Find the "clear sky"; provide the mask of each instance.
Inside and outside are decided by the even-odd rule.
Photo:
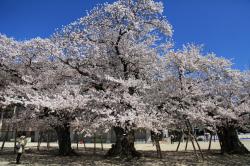
[[[183,44],[187,43],[204,44],[204,50],[207,52],[213,52],[220,56],[222,56],[233,60],[235,68],[243,70],[250,68],[250,0],[163,0],[165,7],[164,15],[166,15],[169,21],[173,26],[174,30],[174,34],[173,38],[175,43],[175,47],[180,48]],[[0,0],[0,33],[6,34],[8,36],[13,37],[19,40],[29,39],[37,36],[44,37],[50,36],[55,30],[55,29],[67,24],[86,14],[86,10],[89,10],[97,4],[107,2],[112,2],[115,0]]]

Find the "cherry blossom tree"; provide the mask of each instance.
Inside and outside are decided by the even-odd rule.
[[[161,2],[156,2],[152,0],[141,1],[137,0],[119,0],[111,4],[106,4],[98,6],[91,11],[88,16],[79,19],[56,33],[52,39],[62,51],[58,56],[61,62],[76,70],[82,76],[83,80],[88,80],[89,89],[93,91],[92,93],[105,100],[101,101],[96,100],[97,103],[103,103],[101,105],[104,110],[108,110],[106,118],[101,119],[108,123],[111,123],[116,134],[116,143],[108,153],[111,156],[137,156],[138,154],[134,147],[134,141],[133,130],[137,127],[145,125],[147,114],[147,104],[143,100],[143,87],[150,85],[150,81],[155,78],[158,72],[160,58],[159,55],[169,47],[168,40],[172,33],[171,25],[167,22],[166,18],[162,16],[163,6]],[[116,82],[118,81],[118,86],[108,86],[111,81]],[[103,113],[97,113],[99,117],[103,117]]]
[[[77,113],[68,114],[69,108],[65,108],[68,103],[74,99],[68,98],[62,101],[66,104],[64,105],[58,105],[57,102],[61,99],[57,96],[65,96],[63,93],[66,84],[71,84],[70,81],[74,81],[74,79],[68,79],[73,77],[74,73],[57,61],[53,55],[57,54],[56,48],[49,39],[36,38],[31,40],[19,42],[12,40],[18,47],[18,49],[14,48],[7,48],[11,46],[10,44],[3,45],[3,52],[6,57],[2,62],[6,74],[16,76],[18,81],[10,80],[8,86],[7,83],[1,94],[3,99],[1,103],[7,106],[13,104],[22,104],[26,109],[22,111],[18,118],[18,121],[25,121],[31,124],[35,121],[48,124],[51,127],[57,131],[59,143],[59,153],[65,155],[71,152],[70,133],[70,127],[69,123],[74,120],[73,115]],[[16,52],[12,52],[14,56],[10,57],[12,49],[17,50]],[[64,122],[66,118],[69,122]],[[73,111],[76,109],[71,107]],[[61,95],[57,94],[61,92]]]
[[[215,75],[214,71],[208,75],[210,76],[208,85],[203,89],[209,92],[207,100],[203,105],[207,112],[208,116],[213,118],[214,122],[221,145],[221,149],[222,153],[231,153],[244,154],[249,152],[245,146],[239,141],[237,130],[247,129],[247,121],[246,117],[242,117],[247,111],[245,110],[249,109],[249,94],[245,92],[247,89],[244,85],[246,80],[242,72],[227,67],[223,68],[218,65],[215,70],[217,70]]]
[[[173,124],[180,129],[186,128],[186,122],[188,121],[193,123],[194,125],[203,123],[208,120],[209,120],[206,115],[202,108],[203,97],[205,94],[202,90],[203,85],[205,81],[203,72],[206,70],[208,65],[211,64],[207,59],[210,55],[204,56],[201,53],[201,48],[193,45],[187,45],[181,50],[176,51],[172,50],[167,53],[165,57],[165,70],[162,74],[161,78],[156,84],[153,90],[156,92],[150,93],[155,96],[150,96],[149,99],[154,98],[150,101],[157,103],[158,107],[163,110],[162,114],[171,119]]]
[[[216,57],[214,54],[210,54],[203,56],[199,47],[190,45],[179,51],[171,52],[166,56],[167,66],[167,81],[169,82],[165,88],[167,94],[162,102],[166,104],[164,106],[168,113],[174,115],[177,119],[186,121],[186,120],[190,121],[193,125],[200,126],[210,129],[216,130],[220,139],[222,152],[229,153],[248,153],[248,151],[240,141],[239,141],[236,130],[243,127],[244,122],[239,116],[244,111],[238,108],[240,106],[245,108],[247,101],[247,93],[243,93],[245,88],[243,85],[245,80],[242,76],[242,73],[231,69],[231,62],[223,58]],[[183,128],[181,124],[177,124],[178,128]]]

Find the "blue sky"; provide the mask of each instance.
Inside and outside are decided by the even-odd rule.
[[[250,68],[250,0],[163,0],[165,7],[164,15],[166,15],[169,21],[173,26],[174,30],[174,34],[173,38],[175,43],[175,48],[180,48],[183,44],[187,43],[204,44],[204,52],[213,52],[220,56],[222,56],[233,60],[235,68],[243,70]],[[97,4],[107,2],[112,2],[115,0],[0,0],[0,33],[2,33],[20,40],[28,39],[39,36],[42,37],[49,37],[55,30],[55,29],[67,24],[86,14],[86,10],[89,10]]]

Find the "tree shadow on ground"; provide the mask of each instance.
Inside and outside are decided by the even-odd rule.
[[[155,151],[139,151],[142,153],[142,157],[133,159],[129,161],[124,160],[119,158],[106,158],[105,156],[106,150],[97,149],[95,155],[92,148],[87,148],[86,151],[83,149],[76,150],[78,155],[70,156],[59,156],[57,149],[53,148],[48,150],[44,148],[39,151],[35,149],[30,149],[23,155],[21,160],[24,165],[50,165],[57,166],[55,165],[74,166],[82,165],[95,166],[132,166],[175,166],[182,165],[195,166],[193,165],[204,166],[208,165],[215,166],[220,166],[224,165],[231,166],[236,166],[238,165],[245,166],[249,165],[250,161],[250,155],[221,155],[219,151],[203,151],[205,157],[205,161],[199,160],[198,160],[192,151],[188,151],[174,152],[172,151],[162,152],[163,158],[161,159],[157,158],[157,155]],[[13,165],[15,161],[16,156],[13,152],[13,148],[7,149],[7,147],[4,151],[0,152],[0,162],[9,162],[9,165]]]

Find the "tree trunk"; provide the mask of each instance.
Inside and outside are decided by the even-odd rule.
[[[14,134],[14,153],[16,153],[16,149],[17,141],[17,129],[15,127]]]
[[[159,140],[159,136],[157,136],[156,141],[155,139],[157,153],[157,157],[162,158],[162,154],[160,145]]]
[[[70,130],[70,128],[67,123],[66,125],[57,127],[56,128],[57,135],[58,139],[59,149],[59,153],[60,155],[64,155],[64,156],[72,154],[73,151],[71,147]]]
[[[186,141],[185,150],[186,152],[188,144],[189,138],[189,136],[187,136]]]
[[[42,132],[39,132],[38,130],[38,137],[37,150],[39,151],[40,150],[41,140],[42,136]]]
[[[217,132],[219,139],[219,140],[221,144],[221,151],[222,153],[235,154],[245,154],[249,153],[249,152],[245,146],[241,143],[238,137],[237,132],[235,128],[231,126],[227,127],[218,127],[218,132]]]
[[[179,136],[179,141],[177,147],[176,152],[178,152],[181,142],[183,138],[184,133],[182,131],[180,136],[179,133],[177,139]]]
[[[77,143],[77,151],[79,148],[79,135],[76,131]]]
[[[140,155],[140,153],[136,151],[135,147],[134,146],[135,137],[134,136],[134,132],[133,130],[126,132],[123,128],[119,127],[114,127],[114,129],[116,136],[116,143],[112,145],[112,148],[108,151],[106,155],[109,157],[117,157],[117,156],[121,158],[130,158],[139,157]]]
[[[1,150],[3,150],[6,140],[7,141],[9,133],[10,127],[8,124],[7,133],[6,131],[4,139],[2,143]]]
[[[84,150],[86,151],[86,146],[85,142],[84,137],[82,138],[84,146]]]

